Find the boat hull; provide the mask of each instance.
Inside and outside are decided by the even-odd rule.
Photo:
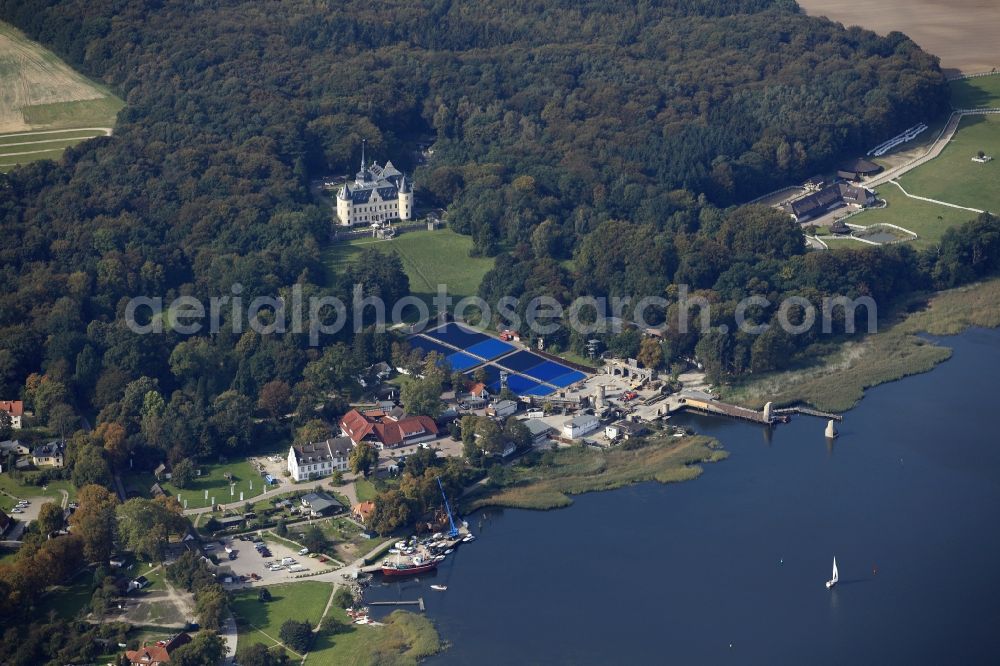
[[[438,562],[429,562],[424,564],[411,566],[403,568],[388,567],[382,566],[382,575],[389,577],[398,577],[416,575],[437,569]]]

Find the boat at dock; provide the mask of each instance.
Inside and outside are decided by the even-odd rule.
[[[417,557],[408,562],[395,562],[388,560],[382,562],[382,574],[385,576],[394,577],[416,575],[437,569],[439,562],[437,558],[427,560]]]
[[[832,577],[830,580],[826,582],[826,588],[830,589],[838,583],[839,579],[839,574],[835,557],[833,558]]]
[[[441,591],[445,591],[449,588],[445,585],[432,584],[434,585],[430,585],[430,588],[434,590]]]

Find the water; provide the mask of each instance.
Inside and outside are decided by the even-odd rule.
[[[828,449],[821,420],[801,416],[767,435],[760,427],[706,417],[683,417],[699,431],[719,438],[731,455],[693,482],[668,486],[649,484],[577,497],[573,506],[556,512],[494,511],[468,519],[480,539],[451,555],[434,577],[371,589],[368,600],[425,598],[428,614],[451,647],[431,664],[593,664],[646,662],[760,664],[959,664],[996,663],[1000,652],[1000,450],[996,386],[1000,368],[1000,331],[973,330],[944,342],[955,349],[954,358],[929,373],[873,389],[840,426],[842,436]],[[836,554],[841,583],[831,592],[824,588]],[[445,593],[428,589],[431,583],[450,585]]]

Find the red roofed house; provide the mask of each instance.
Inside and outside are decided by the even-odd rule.
[[[24,410],[22,401],[5,401],[0,401],[0,411],[6,412],[10,415],[12,428],[15,429],[22,429],[22,419]]]
[[[170,664],[170,652],[181,646],[191,642],[191,637],[183,632],[166,641],[158,641],[155,645],[149,646],[144,645],[135,651],[126,651],[126,656],[133,665],[150,666],[158,666]]]
[[[436,438],[438,434],[437,424],[428,416],[408,416],[397,419],[391,411],[388,415],[381,411],[371,411],[364,414],[352,408],[341,420],[340,425],[343,435],[350,438],[355,446],[366,440],[380,449],[406,446]]]
[[[368,520],[374,512],[375,508],[375,503],[371,500],[355,504],[352,508],[352,515],[362,522],[366,524]]]

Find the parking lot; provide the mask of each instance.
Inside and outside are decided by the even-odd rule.
[[[265,540],[265,544],[271,553],[271,557],[264,557],[255,547],[255,543],[234,538],[226,542],[237,555],[235,559],[227,561],[224,547],[217,541],[212,542],[215,547],[210,551],[219,557],[219,578],[222,579],[226,573],[230,573],[236,580],[230,584],[223,584],[230,589],[252,585],[264,585],[286,582],[296,575],[312,572],[333,570],[332,564],[329,560],[325,563],[320,562],[319,557],[312,558],[307,555],[299,555],[299,549],[274,540],[269,535]],[[299,566],[305,567],[308,571],[290,572],[286,566],[277,571],[270,571],[266,565],[286,557],[293,558]],[[251,573],[261,577],[258,581],[251,580]],[[246,576],[246,582],[239,582],[238,576]]]

